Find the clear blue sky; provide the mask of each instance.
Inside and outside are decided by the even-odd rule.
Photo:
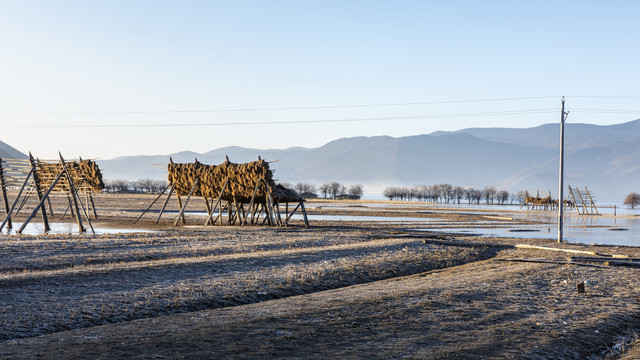
[[[620,123],[640,118],[640,1],[258,1],[160,1],[0,0],[0,139],[24,152],[31,151],[40,158],[54,157],[59,149],[66,157],[109,158],[123,155],[166,154],[186,150],[202,152],[229,145],[263,148],[316,147],[339,137],[387,135],[402,136],[473,127],[529,127],[559,121],[560,96],[567,96],[568,121],[601,124]],[[518,100],[445,103],[450,101],[504,99],[527,98]],[[617,110],[592,112],[584,109]]]

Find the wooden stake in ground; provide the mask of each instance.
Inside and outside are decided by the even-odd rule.
[[[6,186],[2,164],[2,158],[0,158],[0,188],[1,188],[5,212],[8,216],[10,210],[8,202],[8,198],[7,193]],[[12,223],[10,217],[8,219],[8,229],[12,229]]]
[[[167,205],[175,189],[173,185],[171,185],[168,196],[163,205],[159,213],[158,217],[154,223],[154,224],[158,224],[164,211],[165,211]]]
[[[45,206],[43,201],[43,196],[42,192],[40,188],[40,182],[37,169],[36,163],[31,153],[29,153],[29,160],[31,164],[33,171],[33,179],[36,190],[38,197],[41,202],[40,206],[42,210],[41,214],[43,222],[45,232],[50,230],[48,219]]]
[[[24,221],[22,225],[17,232],[19,234],[23,233],[22,232],[28,224],[33,218],[36,214],[40,208],[44,209],[44,204],[46,200],[49,196],[51,192],[56,185],[60,179],[64,174],[64,171],[61,171],[52,183],[44,195],[40,203],[33,211],[29,217]]]
[[[153,201],[148,207],[147,209],[143,211],[143,212],[134,222],[134,224],[138,222],[146,212],[148,212],[151,208],[156,202],[166,191],[169,187],[171,185],[167,185],[159,195]]]
[[[19,191],[17,196],[6,216],[4,220],[0,226],[0,232],[4,227],[11,218],[11,215],[17,204],[19,200],[21,195],[33,173],[33,169],[31,169],[24,181],[22,186]]]
[[[66,175],[68,181],[70,194],[74,202],[76,210],[76,217],[80,228],[79,231],[82,232],[86,231],[82,224],[80,213],[80,210],[78,206],[78,202],[79,202],[89,226],[91,229],[93,234],[95,234],[95,231],[90,221],[90,219],[82,204],[78,193],[73,182],[73,179],[67,167],[64,159],[59,152],[60,162]]]
[[[185,200],[184,206],[182,206],[180,211],[178,217],[174,223],[174,226],[177,226],[179,220],[182,218],[182,223],[185,224],[185,221],[184,212],[190,199],[194,192],[198,184],[200,179],[196,178]],[[179,196],[178,199],[180,199]]]
[[[216,209],[220,203],[221,203],[224,192],[227,186],[229,181],[229,177],[228,177],[223,185],[217,200],[215,204],[211,210],[211,212],[206,222],[205,221],[205,226],[209,224],[210,222],[213,226],[214,225],[217,218],[216,216],[216,219],[212,221],[213,215]],[[219,218],[222,214],[223,209],[221,208],[219,212]]]

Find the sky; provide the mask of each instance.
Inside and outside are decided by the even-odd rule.
[[[59,150],[66,158],[108,159],[130,155],[161,155],[184,151],[205,152],[229,145],[265,149],[318,146],[342,137],[387,135],[397,137],[473,127],[532,127],[559,121],[561,98],[566,96],[567,122],[607,125],[640,119],[640,29],[638,1],[346,1],[282,1],[40,0],[0,0],[0,141],[43,159],[56,157]]]

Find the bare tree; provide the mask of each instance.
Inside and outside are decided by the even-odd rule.
[[[460,204],[461,199],[464,197],[466,192],[464,188],[460,186],[457,186],[453,188],[452,193],[453,198],[456,200],[457,204]]]
[[[125,180],[121,179],[112,179],[114,180],[109,180],[105,182],[105,190],[106,192],[115,193],[125,193],[129,191],[128,189],[129,187],[129,182]]]
[[[499,190],[496,196],[496,197],[499,203],[502,205],[509,199],[509,192],[505,190],[501,190],[500,192]]]
[[[353,184],[355,185],[351,185],[348,190],[348,194],[352,196],[361,197],[363,194],[363,186],[359,184]]]
[[[300,182],[295,185],[294,189],[300,194],[307,193],[313,193],[317,190],[316,189],[315,185],[306,183],[304,183]]]
[[[484,194],[485,201],[487,204],[492,203],[494,203],[494,200],[497,193],[497,189],[494,187],[486,187],[483,192]]]
[[[322,194],[324,198],[327,198],[330,193],[330,185],[329,183],[325,183],[320,186],[318,190]]]
[[[479,204],[483,196],[483,191],[478,189],[470,188],[468,191],[468,198],[470,199],[470,203],[476,202],[474,203]]]
[[[394,187],[386,187],[383,191],[383,195],[390,200],[390,201],[395,199],[396,195],[396,188]]]
[[[640,205],[640,195],[634,192],[628,194],[624,201],[624,204],[627,205],[631,206],[632,209],[636,207],[634,206]]]
[[[166,180],[154,180],[152,184],[152,191],[154,194],[158,194],[166,188],[168,184],[168,181]]]
[[[342,185],[338,182],[332,182],[328,184],[329,188],[327,189],[329,190],[328,193],[332,196],[330,197],[335,199],[337,195],[339,195],[344,186]]]

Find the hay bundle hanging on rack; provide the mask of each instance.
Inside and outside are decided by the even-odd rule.
[[[238,164],[227,161],[219,165],[208,165],[197,162],[191,163],[169,163],[168,168],[168,180],[178,195],[184,196],[188,194],[196,180],[199,179],[199,183],[194,191],[193,195],[211,198],[218,198],[227,179],[229,180],[223,194],[222,200],[243,203],[251,201],[254,190],[260,181],[264,179],[274,197],[276,193],[283,197],[295,197],[296,201],[300,197],[291,190],[292,194],[284,191],[277,187],[273,179],[273,173],[270,169],[267,161],[259,160],[242,164]],[[260,186],[256,194],[257,202],[265,202],[267,191],[264,186]]]
[[[78,161],[71,161],[65,162],[67,168],[73,180],[74,184],[78,191],[93,192],[101,192],[104,188],[104,184],[101,172],[96,162],[91,160],[82,160]],[[37,161],[36,171],[40,182],[41,188],[46,189],[50,186],[63,169],[62,165],[58,162]],[[65,175],[63,176],[53,189],[56,191],[68,191],[69,185]]]

